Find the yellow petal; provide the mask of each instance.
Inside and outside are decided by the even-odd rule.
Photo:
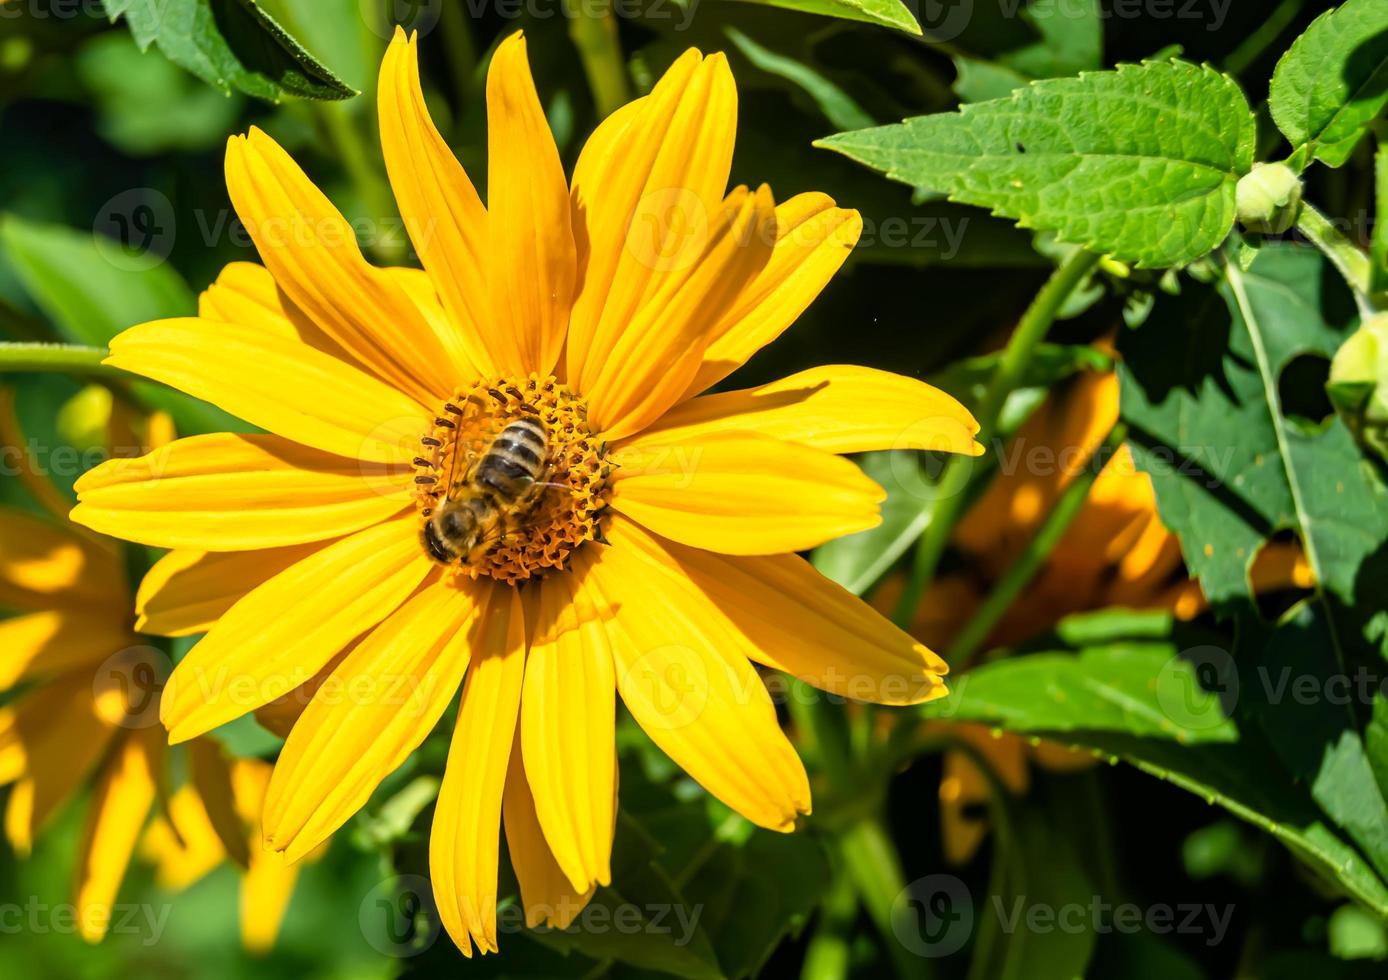
[[[406,464],[413,458],[430,412],[423,405],[345,363],[304,344],[226,322],[186,318],[151,322],[129,329],[111,340],[111,353],[105,363],[152,378],[204,400],[287,439],[353,460]]]
[[[720,53],[704,59],[692,49],[674,63],[648,96],[614,113],[595,133],[582,153],[574,173],[572,196],[575,242],[585,259],[571,321],[568,350],[568,376],[578,390],[591,393],[628,325],[669,279],[684,280],[702,252],[726,189],[736,132],[737,92],[726,60]]]
[[[487,77],[489,255],[488,280],[491,320],[487,328],[497,348],[496,368],[502,374],[549,373],[554,369],[564,342],[575,284],[576,262],[567,185],[562,165],[528,66],[525,39],[519,30],[502,41],[493,55]]]
[[[247,952],[259,956],[267,954],[273,947],[290,902],[299,872],[299,865],[287,864],[280,858],[253,850],[250,867],[242,876],[239,905],[242,943]]]
[[[141,632],[160,636],[184,636],[207,632],[233,605],[253,589],[322,547],[319,542],[257,551],[218,553],[189,549],[171,551],[153,565],[142,580],[136,598],[136,629]]]
[[[806,771],[778,723],[774,706],[758,674],[742,654],[740,639],[718,618],[706,617],[706,602],[688,601],[693,588],[657,552],[640,550],[631,539],[603,549],[585,576],[583,587],[602,602],[614,656],[618,691],[632,715],[654,742],[704,788],[755,824],[779,831],[791,831],[798,814],[810,812],[810,795]]]
[[[259,724],[282,739],[287,739],[294,726],[319,689],[346,656],[351,653],[362,640],[358,639],[349,644],[341,651],[333,656],[321,669],[305,682],[278,698],[256,709],[253,715]]]
[[[188,743],[188,768],[190,781],[201,799],[210,823],[217,834],[229,859],[244,869],[249,865],[250,855],[244,823],[237,808],[233,787],[231,763],[219,743],[207,738],[196,738]]]
[[[226,157],[226,181],[231,200],[278,285],[300,310],[361,363],[369,365],[378,376],[427,405],[449,394],[466,364],[453,361],[453,346],[442,341],[390,273],[370,266],[361,254],[352,227],[274,139],[253,126],[247,136],[229,139]]]
[[[371,368],[356,361],[353,356],[312,322],[278,287],[268,268],[249,262],[233,262],[223,267],[216,280],[198,296],[198,315],[200,319],[233,323],[243,328],[259,330],[285,341],[299,341],[371,374]]]
[[[420,86],[416,35],[408,39],[399,27],[379,70],[378,107],[382,148],[390,182],[413,245],[457,331],[458,339],[480,378],[498,373],[498,354],[506,354],[512,345],[497,331],[485,329],[490,320],[487,298],[488,249],[487,214],[473,185],[431,119]]]
[[[123,579],[123,569],[115,551],[81,536],[73,530],[10,508],[0,508],[0,608],[42,610],[62,606],[81,609],[89,614],[97,607],[115,610],[127,603]]]
[[[545,580],[539,589],[538,616],[527,661],[520,725],[526,773],[548,848],[577,893],[589,892],[593,884],[609,885],[615,801],[615,677],[611,650],[604,625],[594,612],[592,600],[580,594],[576,573]]]
[[[156,815],[142,837],[139,848],[140,858],[155,866],[156,882],[160,888],[169,891],[181,891],[203,878],[227,858],[221,838],[213,827],[201,799],[191,784],[184,784],[168,799],[167,816]]]
[[[561,929],[567,928],[592,897],[594,887],[590,886],[584,891],[576,893],[550,850],[536,813],[536,805],[522,758],[522,749],[518,738],[513,747],[504,790],[502,814],[510,858],[519,886],[527,927],[533,928],[542,924]]]
[[[111,712],[102,713],[93,697],[93,679],[90,671],[79,671],[55,680],[0,710],[0,784],[20,780],[12,790],[5,820],[7,838],[18,853],[27,856],[35,835],[74,792],[100,758],[116,729]]]
[[[89,615],[73,610],[41,612],[0,620],[0,691],[6,691],[22,681],[48,677],[84,666],[92,668],[106,658],[141,641],[131,634],[121,615]]]
[[[777,237],[770,261],[740,296],[715,330],[718,337],[706,351],[699,372],[686,390],[685,397],[693,396],[717,383],[780,335],[811,304],[846,259],[860,236],[863,222],[857,211],[836,208],[832,199],[821,193],[803,193],[784,202],[776,208]]]
[[[411,515],[358,533],[327,546],[270,579],[236,604],[178,665],[163,692],[160,717],[175,743],[204,733],[281,696],[311,678],[335,653],[396,610],[432,569],[417,540],[417,520]]]
[[[837,365],[814,368],[755,388],[703,396],[677,405],[641,434],[637,441],[654,440],[675,443],[713,433],[735,431],[752,432],[834,453],[850,453],[886,449],[927,450],[977,455],[984,451],[973,439],[980,427],[969,412],[955,398],[925,383],[896,374],[862,367]]]
[[[502,798],[520,703],[525,665],[525,626],[520,601],[512,587],[496,585],[487,596],[474,643],[471,667],[467,676],[430,835],[430,870],[441,920],[460,951],[471,957],[473,944],[484,953],[497,951],[496,919],[498,856]]]
[[[751,193],[742,187],[732,193],[711,219],[708,232],[699,236],[702,246],[686,271],[664,277],[659,288],[635,311],[609,346],[602,367],[584,378],[582,390],[590,399],[589,415],[594,429],[614,440],[640,432],[679,400],[696,375],[706,348],[717,338],[716,329],[723,315],[765,266],[771,254],[775,233],[774,201],[766,185]]]
[[[687,587],[683,601],[703,621],[717,621],[740,640],[737,648],[756,661],[802,679],[814,687],[857,700],[889,704],[913,704],[947,695],[942,675],[949,669],[940,657],[896,627],[860,599],[816,571],[809,563],[795,555],[732,558],[661,540],[627,521],[613,521],[608,534],[614,548],[642,554],[652,570],[674,568]]]
[[[876,526],[880,522],[879,504],[886,494],[851,462],[818,450],[749,432],[716,432],[670,442],[655,434],[623,442],[614,452],[613,507],[659,534],[690,545],[731,554],[774,554],[809,549],[831,539]]]
[[[460,686],[475,636],[469,626],[477,617],[476,589],[465,590],[435,579],[372,631],[320,686],[283,745],[269,788],[263,820],[267,846],[282,852],[291,864],[318,845],[359,810],[382,780],[399,767],[432,730]]]
[[[410,505],[409,478],[404,473],[315,451],[275,436],[220,433],[183,438],[139,459],[111,459],[77,480],[79,503],[71,519],[95,530],[158,547],[243,551],[302,544],[342,536],[386,520]]]
[[[89,942],[100,942],[110,925],[113,903],[156,795],[158,772],[163,755],[162,739],[151,729],[127,734],[121,741],[96,786],[88,810],[84,837],[78,848],[76,901],[79,933]]]

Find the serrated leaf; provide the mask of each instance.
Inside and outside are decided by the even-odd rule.
[[[142,51],[154,43],[167,58],[227,94],[234,89],[276,103],[286,95],[319,100],[341,100],[359,94],[314,57],[253,0],[106,0],[105,9],[112,22],[123,16]]]
[[[1316,250],[1269,244],[1260,251],[1247,274],[1232,266],[1217,289],[1188,282],[1179,297],[1162,296],[1148,322],[1120,338],[1121,413],[1131,430],[1130,444],[1139,467],[1151,474],[1162,521],[1180,537],[1184,556],[1214,607],[1249,598],[1248,570],[1264,540],[1281,528],[1298,531],[1318,583],[1347,604],[1353,604],[1358,569],[1388,533],[1388,509],[1382,484],[1362,459],[1349,432],[1337,417],[1318,427],[1285,417],[1277,394],[1282,371],[1298,354],[1332,356],[1355,318],[1349,297]]]
[[[1062,239],[1143,267],[1165,267],[1191,261],[1216,248],[1235,223],[1235,183],[1252,168],[1255,124],[1243,94],[1232,80],[1210,68],[1168,60],[1037,82],[1003,99],[967,105],[957,113],[917,117],[900,124],[840,134],[817,142],[901,181],[947,193],[952,200],[989,208],[1025,227],[1054,231]]]
[[[920,26],[910,9],[900,0],[737,0],[743,2],[760,4],[841,19],[856,21],[897,29],[919,37],[922,33]]]
[[[1343,165],[1371,122],[1381,114],[1388,101],[1388,5],[1381,0],[1351,0],[1317,18],[1279,60],[1271,82],[1268,102],[1275,122],[1295,148],[1294,159],[1301,167],[1314,158],[1334,167]]]

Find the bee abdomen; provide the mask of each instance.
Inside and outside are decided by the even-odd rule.
[[[545,468],[546,443],[543,425],[537,420],[526,417],[512,422],[500,433],[478,465],[476,481],[489,488],[504,500],[513,501],[525,494],[541,477]]]

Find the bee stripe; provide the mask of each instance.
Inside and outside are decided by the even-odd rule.
[[[524,463],[532,473],[538,472],[541,461],[540,455],[528,445],[504,436],[494,444],[494,451],[505,455],[511,459]]]

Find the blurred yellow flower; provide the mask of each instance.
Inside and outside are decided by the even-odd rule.
[[[114,339],[110,362],[223,406],[272,434],[194,436],[139,461],[110,463],[84,477],[74,518],[90,527],[175,551],[146,578],[138,603],[144,629],[207,635],[174,671],[162,708],[174,742],[289,696],[290,732],[266,793],[265,837],[292,861],[347,820],[426,737],[462,686],[461,705],[431,833],[431,874],[443,923],[463,952],[496,950],[498,832],[504,824],[529,923],[567,924],[609,874],[616,787],[614,724],[616,694],[658,745],[715,796],[757,824],[785,832],[811,807],[807,778],[752,663],[787,671],[825,689],[883,703],[915,703],[944,695],[943,662],[793,554],[877,523],[882,491],[839,453],[915,447],[977,455],[976,422],[954,399],[918,381],[854,366],[819,367],[759,388],[698,397],[790,326],[842,264],[862,229],[859,215],[814,192],[775,205],[769,188],[727,190],[738,96],[725,58],[687,51],[646,95],[598,126],[566,181],[517,33],[498,45],[488,74],[488,207],[431,122],[419,81],[415,42],[398,32],[381,67],[378,107],[387,172],[424,270],[374,268],[364,261],[351,227],[276,143],[257,129],[228,143],[227,188],[266,265],[232,264],[202,298],[200,317],[143,324]],[[469,466],[522,418],[545,454],[544,492],[526,520],[462,563],[449,558],[433,516],[468,482]]]
[[[0,785],[13,783],[4,815],[5,835],[18,855],[28,856],[37,835],[89,779],[93,787],[77,856],[76,905],[78,932],[89,942],[101,941],[110,926],[114,903],[143,827],[164,793],[169,750],[158,722],[159,688],[167,672],[165,655],[134,633],[125,565],[117,543],[66,523],[62,495],[34,465],[13,409],[12,392],[0,390],[0,443],[18,449],[19,478],[52,516],[45,518],[7,507],[0,508],[0,610],[18,614],[0,620],[0,691],[17,693],[0,711]],[[218,842],[217,863],[228,859],[243,870],[243,932],[248,950],[263,951],[272,944],[297,872],[276,857],[259,853],[258,809],[264,786],[257,788],[250,774],[269,764],[241,761],[230,764],[217,744],[201,737],[188,744],[189,781],[172,796],[171,813],[201,812]],[[157,414],[136,435],[133,415],[103,390],[90,389],[79,398],[108,446],[159,445],[172,435],[168,418]],[[190,875],[192,854],[160,849],[161,878],[169,887],[182,888],[212,866]]]
[[[1161,522],[1149,476],[1137,468],[1127,444],[1122,446],[1099,472],[1080,511],[1034,581],[1021,594],[989,638],[993,645],[1008,645],[1039,635],[1071,613],[1115,607],[1169,610],[1181,619],[1191,619],[1207,607],[1198,583],[1188,578],[1177,538]],[[1017,433],[1002,471],[955,531],[954,546],[965,556],[968,567],[940,578],[923,598],[912,631],[931,645],[946,646],[982,601],[989,584],[1008,570],[1072,480],[1082,472],[1119,418],[1118,376],[1109,372],[1085,372],[1054,392]],[[986,836],[989,821],[985,808],[991,785],[969,753],[948,751],[939,791],[945,855],[954,863],[968,862]],[[970,724],[949,724],[950,735],[965,739],[990,766],[1001,785],[1018,794],[1026,792],[1032,762],[1057,772],[1092,765],[1090,755]],[[1250,584],[1257,593],[1312,586],[1310,567],[1298,547],[1278,542],[1261,550],[1250,571]]]

